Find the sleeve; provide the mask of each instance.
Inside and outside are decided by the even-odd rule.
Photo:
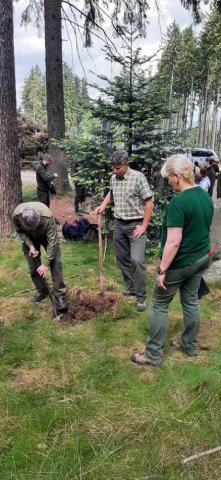
[[[54,174],[50,175],[46,172],[44,167],[39,166],[37,169],[38,174],[44,182],[48,182],[48,183],[54,179]]]
[[[108,194],[110,198],[112,203],[114,203],[113,191],[112,180],[112,176],[110,179],[110,188]]]
[[[184,227],[185,219],[185,212],[181,202],[176,198],[173,198],[168,205],[167,216],[166,226],[169,227],[178,227],[182,228]]]
[[[139,178],[138,186],[139,190],[139,194],[140,196],[143,201],[149,198],[151,198],[153,197],[153,193],[150,188],[148,183],[147,180],[143,174],[141,174]]]
[[[26,232],[20,225],[18,217],[13,217],[13,223],[15,227],[16,232],[18,235],[21,241],[25,243],[28,247],[33,246],[33,243],[29,236],[28,236]]]
[[[44,265],[48,267],[53,259],[54,259],[55,255],[56,248],[58,244],[58,238],[54,219],[52,218],[47,218],[46,222],[47,222],[46,226],[46,230],[45,232],[47,239],[47,245],[46,254],[44,262]]]

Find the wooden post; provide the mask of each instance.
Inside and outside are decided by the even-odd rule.
[[[104,283],[103,266],[103,261],[102,242],[102,233],[101,218],[101,214],[98,214],[98,236],[99,254],[99,277],[100,293],[103,292],[104,288]]]

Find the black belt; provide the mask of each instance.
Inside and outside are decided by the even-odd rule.
[[[125,223],[129,223],[139,221],[143,221],[143,218],[139,218],[129,219],[128,220],[117,218],[115,216],[115,220],[119,222]]]

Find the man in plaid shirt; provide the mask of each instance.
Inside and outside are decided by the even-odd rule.
[[[116,150],[111,159],[113,174],[110,181],[110,190],[100,206],[95,209],[95,213],[99,214],[103,212],[108,205],[114,203],[114,215],[115,219],[114,234],[114,242],[117,262],[125,281],[127,289],[123,294],[126,296],[136,296],[137,302],[137,311],[143,311],[146,307],[146,277],[145,258],[146,232],[150,219],[153,207],[152,193],[145,177],[142,173],[131,169],[128,164],[128,153],[124,150]]]

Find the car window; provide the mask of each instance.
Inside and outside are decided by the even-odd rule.
[[[199,150],[195,151],[193,149],[191,153],[193,157],[209,157],[213,155],[211,151],[201,151]]]

